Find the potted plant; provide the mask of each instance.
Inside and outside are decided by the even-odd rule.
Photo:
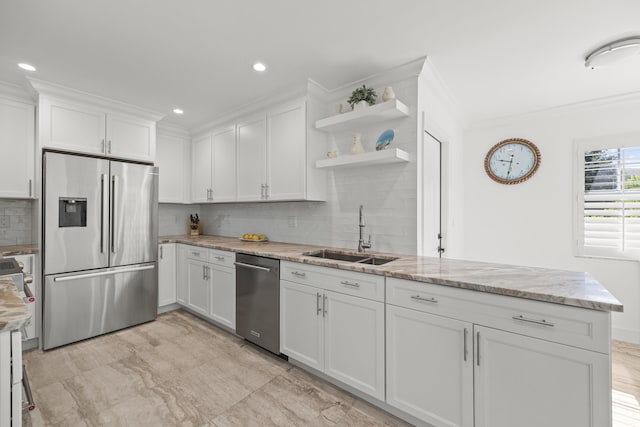
[[[363,86],[355,89],[347,101],[353,109],[359,109],[367,107],[369,105],[374,105],[377,97],[376,91],[372,88],[367,88],[363,83]]]

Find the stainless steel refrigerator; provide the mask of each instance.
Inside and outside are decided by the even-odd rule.
[[[157,243],[158,169],[152,166],[55,152],[45,152],[43,159],[44,226],[43,285],[43,348],[49,349],[155,319],[157,312]]]

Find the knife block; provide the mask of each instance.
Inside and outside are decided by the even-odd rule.
[[[190,232],[190,236],[199,236],[201,231],[200,223],[192,223],[190,222],[189,226]]]

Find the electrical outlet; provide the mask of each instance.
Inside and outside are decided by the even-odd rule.
[[[10,216],[6,215],[2,215],[1,217],[0,215],[0,228],[9,228],[10,226]]]
[[[288,227],[291,228],[297,228],[297,216],[288,216]]]

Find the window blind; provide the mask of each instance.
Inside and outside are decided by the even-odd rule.
[[[586,255],[640,259],[640,146],[638,147],[624,147],[585,151],[584,156],[583,219],[583,251]]]

